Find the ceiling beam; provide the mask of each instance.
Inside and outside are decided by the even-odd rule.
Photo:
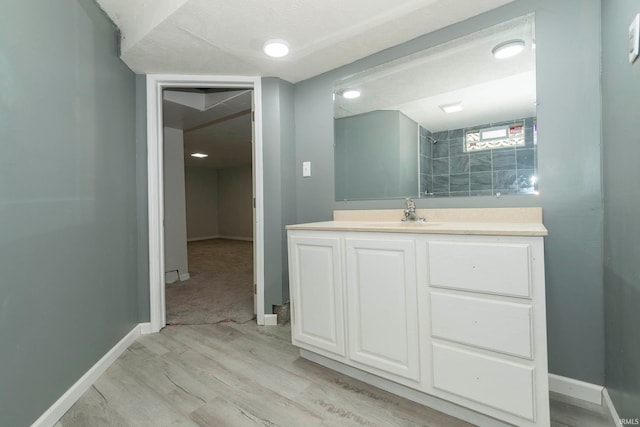
[[[210,121],[188,129],[183,130],[185,133],[194,131],[211,126],[227,121],[246,115],[251,113],[251,109],[247,109]]]

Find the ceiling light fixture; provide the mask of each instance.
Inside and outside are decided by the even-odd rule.
[[[208,154],[200,153],[194,153],[190,155],[193,157],[200,158],[204,158],[208,157]]]
[[[275,58],[280,58],[288,55],[289,51],[289,44],[285,40],[279,39],[271,39],[264,43],[263,49],[264,53],[269,56]]]
[[[522,39],[516,39],[515,40],[511,40],[500,43],[493,48],[491,52],[495,58],[499,59],[503,59],[512,57],[520,53],[524,49],[525,43]]]
[[[446,113],[453,113],[458,112],[463,110],[461,103],[462,102],[456,102],[458,103],[454,103],[445,105],[441,105],[438,107]]]
[[[355,89],[347,89],[342,92],[342,96],[347,99],[354,99],[360,97],[361,93],[359,90]]]

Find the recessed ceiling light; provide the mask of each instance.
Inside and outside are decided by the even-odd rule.
[[[263,49],[266,55],[276,58],[280,58],[288,55],[289,51],[289,47],[288,43],[284,40],[280,39],[272,39],[274,40],[269,40],[264,44]]]
[[[204,158],[208,157],[208,154],[200,153],[194,153],[190,155],[193,157],[200,158]]]
[[[525,43],[522,39],[518,39],[503,42],[497,45],[492,49],[492,53],[495,58],[499,59],[503,59],[507,58],[512,57],[518,54],[524,49]]]
[[[454,103],[445,105],[440,105],[439,108],[443,110],[446,113],[452,113],[462,111],[462,107],[461,102],[456,102],[458,103]]]
[[[361,93],[359,90],[353,89],[347,89],[342,92],[342,96],[347,99],[354,99],[360,97]]]

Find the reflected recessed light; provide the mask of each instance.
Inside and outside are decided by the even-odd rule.
[[[518,39],[503,42],[497,45],[492,49],[492,53],[495,58],[499,59],[503,59],[507,58],[512,57],[518,54],[524,49],[525,43],[522,39]]]
[[[274,40],[269,40],[264,44],[263,49],[264,53],[270,57],[279,58],[286,56],[289,52],[289,47],[288,43],[284,40],[280,39],[272,39]]]
[[[361,93],[359,90],[353,89],[347,89],[342,92],[342,96],[347,99],[354,99],[360,97]]]
[[[461,103],[462,102],[456,102],[458,103],[454,103],[445,105],[440,105],[439,108],[443,110],[446,113],[451,113],[458,112],[463,110]]]
[[[200,153],[194,153],[190,155],[193,157],[200,158],[204,158],[208,157],[208,154]]]

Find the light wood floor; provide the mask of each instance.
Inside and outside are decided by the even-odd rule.
[[[465,426],[469,424],[352,379],[300,358],[297,349],[290,345],[290,327],[259,327],[252,321],[244,324],[220,323],[211,325],[169,326],[160,333],[140,337],[96,382],[56,425],[56,427],[87,426],[303,426]],[[567,426],[592,427],[614,425],[598,407],[583,408],[552,400],[552,426],[562,427]]]

